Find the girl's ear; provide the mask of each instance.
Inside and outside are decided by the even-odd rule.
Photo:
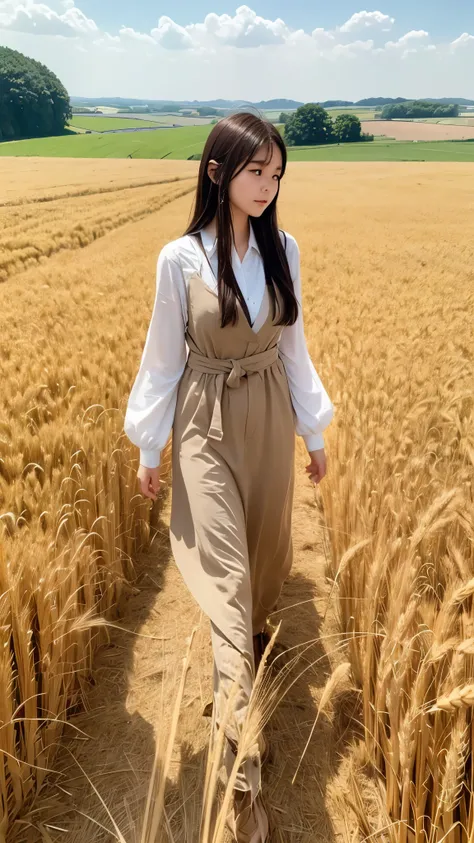
[[[216,171],[219,166],[218,162],[217,162],[213,159],[211,159],[208,163],[208,165],[207,172],[210,179],[217,185],[217,181],[215,175]]]

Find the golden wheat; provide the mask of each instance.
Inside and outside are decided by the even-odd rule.
[[[353,806],[364,833],[387,834],[387,816],[394,825],[396,841],[468,841],[473,819],[469,770],[473,746],[470,732],[467,747],[458,734],[449,744],[452,712],[471,701],[473,538],[474,466],[472,448],[474,436],[473,337],[469,322],[474,300],[468,264],[474,249],[461,218],[469,203],[464,190],[455,198],[452,181],[445,182],[445,171],[397,166],[398,189],[373,188],[377,179],[387,187],[390,182],[389,172],[372,171],[363,198],[360,179],[341,213],[341,227],[347,224],[339,249],[334,237],[330,240],[334,269],[327,258],[314,274],[337,315],[339,328],[335,351],[331,351],[335,401],[339,417],[338,431],[329,431],[331,475],[320,491],[332,551],[328,572],[334,584],[343,640],[351,662],[354,681],[361,692],[366,762],[374,770],[383,789],[384,810],[375,811],[374,786],[361,767],[351,781]],[[453,265],[454,218],[460,223],[460,264]],[[312,271],[312,257],[305,253],[306,275]],[[319,306],[314,295],[307,311],[316,313]],[[309,329],[314,337],[318,325],[310,318]],[[358,219],[346,218],[359,205]],[[449,767],[437,761],[448,753]],[[316,254],[322,254],[317,234]],[[331,281],[337,292],[327,291]]]
[[[353,745],[346,796],[365,834],[410,843],[469,840],[473,833],[474,815],[467,772],[472,761],[471,701],[473,668],[474,480],[472,277],[471,196],[467,165],[371,164],[292,164],[280,190],[281,225],[297,237],[301,249],[306,331],[312,356],[337,410],[326,437],[329,471],[316,495],[326,523],[329,553],[327,570],[340,627],[339,649],[350,664],[353,681],[360,693],[364,743]],[[44,161],[2,158],[0,285],[2,388],[0,399],[0,492],[3,545],[0,557],[0,750],[0,841],[43,782],[70,711],[84,700],[94,652],[107,630],[97,618],[110,619],[134,577],[134,557],[158,527],[160,509],[137,494],[135,453],[122,433],[124,405],[139,361],[153,299],[156,256],[163,243],[181,234],[189,217],[196,162]],[[257,688],[265,723],[275,703],[271,701]],[[257,727],[252,719],[247,742],[254,743]],[[326,685],[335,691],[339,672]],[[152,827],[167,819],[154,813]]]

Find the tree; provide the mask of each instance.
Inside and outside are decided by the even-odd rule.
[[[72,115],[68,93],[56,75],[41,63],[25,56],[21,53],[5,47],[0,47],[0,140],[10,140],[21,137],[35,137],[62,134],[65,125]]]
[[[330,116],[326,110],[320,106],[314,103],[307,103],[298,108],[294,114],[290,117],[284,128],[284,138],[287,145],[291,146],[312,145],[330,143],[334,141],[333,128],[333,124]]]
[[[382,111],[382,119],[389,120],[396,118],[405,118],[409,119],[420,118],[443,117],[457,117],[459,113],[459,106],[454,103],[440,103],[429,101],[418,100],[416,101],[408,101],[393,105],[386,105]]]
[[[290,118],[290,114],[286,112],[281,112],[278,121],[278,123],[282,124],[286,124]]]
[[[361,124],[359,119],[357,116],[350,114],[340,114],[334,122],[334,136],[339,143],[357,142],[361,140]]]
[[[196,110],[200,116],[214,116],[218,114],[218,112],[216,108],[211,106],[200,106],[196,108]]]

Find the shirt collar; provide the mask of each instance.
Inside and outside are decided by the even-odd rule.
[[[201,234],[203,245],[210,259],[217,249],[217,238],[207,228],[203,228],[200,232]],[[252,225],[250,223],[249,245],[249,249],[254,248],[258,254],[261,254]]]

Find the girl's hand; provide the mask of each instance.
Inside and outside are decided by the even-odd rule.
[[[160,488],[160,467],[153,468],[149,468],[140,464],[137,474],[137,476],[140,482],[140,486],[142,494],[156,501],[157,494]]]
[[[326,474],[326,460],[324,448],[308,452],[311,459],[311,463],[306,468],[306,470],[310,476],[310,479],[313,484],[319,483]]]

